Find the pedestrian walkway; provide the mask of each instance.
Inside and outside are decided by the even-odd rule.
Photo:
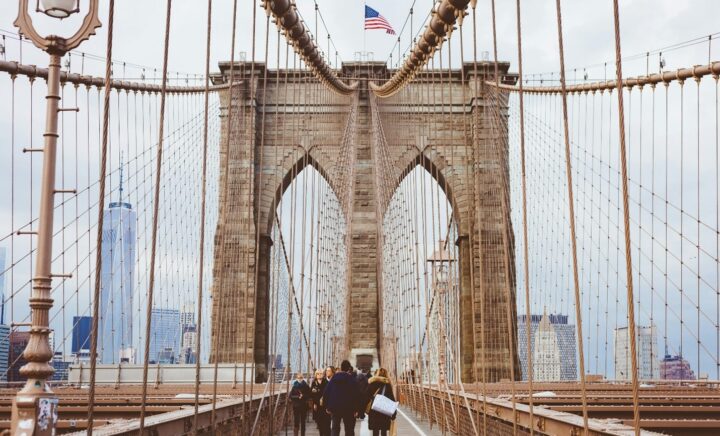
[[[398,409],[397,422],[397,436],[438,436],[443,435],[436,425],[432,430],[426,421],[423,421],[409,409]],[[357,422],[355,429],[355,436],[372,436],[372,432],[367,427],[367,418]],[[309,417],[306,429],[306,436],[320,436],[314,421]],[[278,432],[278,436],[293,435],[292,425],[285,431]]]

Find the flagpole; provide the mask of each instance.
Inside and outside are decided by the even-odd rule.
[[[367,7],[366,2],[364,2],[364,6],[363,15],[364,16],[363,23],[363,52],[361,56],[361,61],[363,56],[367,55],[366,54],[366,32],[367,30],[365,24],[367,10],[366,7]]]

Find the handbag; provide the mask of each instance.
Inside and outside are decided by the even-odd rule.
[[[374,397],[372,404],[371,410],[386,416],[391,417],[396,413],[399,403],[391,400],[384,395],[386,386],[384,386],[381,394]]]

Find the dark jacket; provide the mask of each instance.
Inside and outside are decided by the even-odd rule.
[[[294,411],[299,412],[306,412],[308,407],[308,401],[310,398],[310,388],[304,380],[302,382],[294,381],[290,393],[290,398]]]
[[[310,388],[310,397],[312,401],[314,406],[316,406],[316,410],[313,410],[313,416],[316,420],[319,418],[323,418],[327,415],[324,408],[324,404],[322,401],[323,395],[328,384],[327,378],[323,378],[319,383],[316,378],[312,382]]]
[[[368,383],[369,375],[361,372],[358,372],[356,379],[357,380],[359,389],[360,389],[361,395],[366,396],[367,392]]]
[[[356,380],[355,375],[344,372],[338,372],[332,378],[326,387],[324,392],[323,399],[326,410],[335,415],[341,416],[358,412],[363,401]]]
[[[390,381],[384,377],[370,377],[367,393],[367,409],[369,410],[368,427],[371,430],[390,430],[391,421],[396,417],[389,417],[377,412],[371,410],[372,402],[374,399],[375,395],[381,395],[381,394],[393,401],[396,401]],[[383,387],[385,389],[383,394]]]
[[[313,379],[313,380],[310,386],[310,397],[312,400],[314,405],[321,406],[321,401],[325,390],[328,384],[328,380],[324,378],[318,383],[317,379]]]

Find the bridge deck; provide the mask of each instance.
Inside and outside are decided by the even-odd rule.
[[[440,428],[436,425],[431,429],[427,421],[424,421],[409,408],[401,408],[396,419],[396,434],[399,436],[438,436],[442,435]],[[355,432],[355,436],[372,436],[372,432],[367,427],[368,423],[366,419],[356,423]],[[309,415],[306,427],[306,436],[318,436],[320,435],[314,422]],[[276,434],[279,436],[293,435],[293,430],[291,426]]]

